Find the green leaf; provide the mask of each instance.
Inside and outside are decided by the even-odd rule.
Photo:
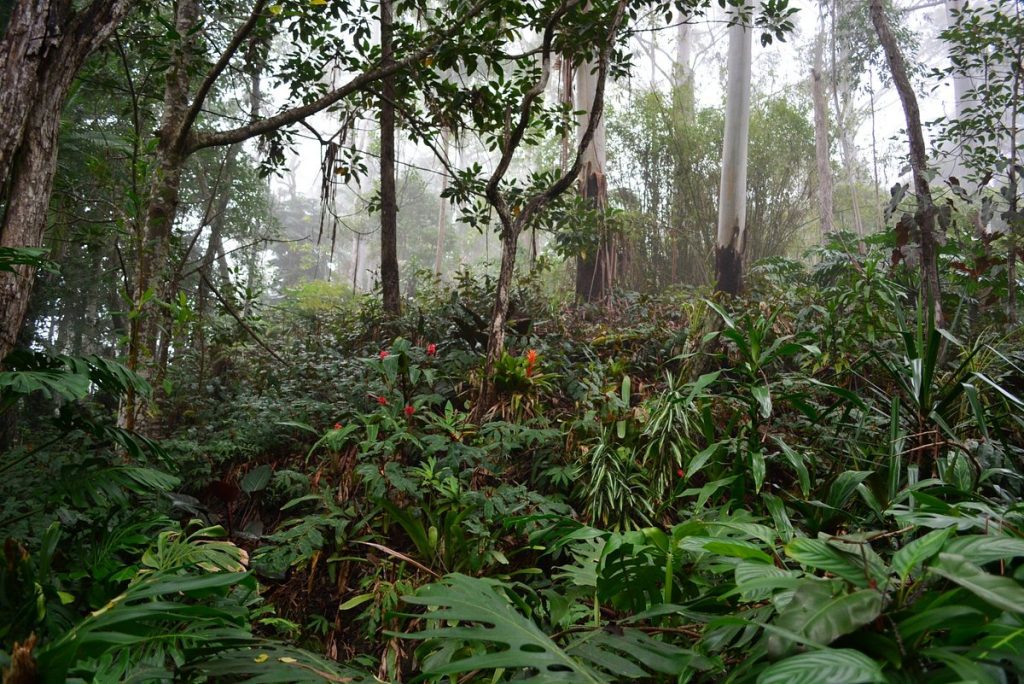
[[[850,649],[823,649],[796,655],[774,664],[762,672],[756,684],[856,684],[881,683],[885,681],[880,665],[861,653]]]
[[[268,465],[264,464],[251,469],[242,479],[240,485],[241,489],[248,494],[252,494],[266,488],[270,481],[272,474],[272,468]]]
[[[754,451],[750,453],[752,477],[753,477],[755,486],[755,491],[760,492],[764,482],[766,474],[766,466],[764,454],[760,451]]]
[[[755,385],[751,387],[751,392],[760,407],[760,412],[763,418],[770,418],[772,411],[772,401],[769,387],[764,385]]]
[[[980,566],[998,560],[1008,560],[1014,558],[1024,557],[1024,539],[998,535],[973,535],[954,538],[945,549],[947,553],[959,555]]]
[[[822,540],[802,538],[795,538],[785,548],[787,556],[808,567],[825,571],[842,578],[861,588],[866,588],[869,584],[868,575],[865,571],[864,561],[854,554],[841,551]]]
[[[574,674],[570,681],[598,683],[604,681],[593,669],[575,660],[556,644],[531,621],[518,613],[507,599],[496,593],[499,583],[452,573],[441,582],[424,586],[416,595],[403,597],[404,602],[430,607],[425,616],[426,620],[475,624],[457,624],[424,629],[416,633],[401,636],[419,639],[454,639],[496,644],[501,649],[462,657],[444,664],[424,666],[426,674],[451,674],[482,669],[535,669],[542,673],[561,671]]]
[[[811,642],[828,645],[840,636],[853,632],[876,619],[881,612],[883,602],[881,593],[871,588],[833,596],[834,582],[808,579],[799,586],[790,601],[780,614],[776,624],[780,627],[805,637]],[[772,635],[769,640],[769,650],[779,655],[788,649],[791,644]]]
[[[952,532],[952,527],[933,531],[899,549],[893,556],[891,564],[893,569],[900,578],[905,583],[912,569],[933,557],[941,550]]]
[[[946,553],[940,553],[938,562],[930,567],[931,571],[962,586],[992,605],[1009,612],[1024,614],[1024,590],[1018,582],[1006,577],[989,574],[962,556]]]
[[[480,643],[484,648],[475,648],[468,655],[464,649],[452,654],[451,659],[423,660],[423,669],[426,674],[453,674],[478,670],[528,670],[537,672],[530,681],[541,682],[555,681],[594,684],[640,676],[650,670],[675,674],[682,670],[692,653],[655,641],[629,629],[619,636],[599,629],[577,638],[566,648],[560,647],[533,622],[517,612],[510,601],[498,591],[504,587],[500,582],[451,573],[441,581],[421,588],[416,595],[403,597],[404,602],[429,607],[423,618],[436,625],[412,634],[400,634],[403,638]]]

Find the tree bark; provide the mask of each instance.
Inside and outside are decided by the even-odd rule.
[[[577,256],[576,293],[578,299],[585,302],[602,301],[609,295],[614,278],[614,258],[613,247],[603,225],[603,212],[607,205],[606,152],[605,125],[602,117],[597,123],[590,141],[583,153],[580,181],[580,194],[599,214],[598,234],[594,251]],[[578,117],[578,143],[587,129],[595,99],[597,83],[596,64],[586,62],[578,68],[576,82],[576,109],[582,113]]]
[[[136,315],[131,319],[127,367],[159,385],[163,374],[161,368],[170,331],[165,313],[155,306],[147,306],[147,301],[166,302],[174,293],[170,291],[167,269],[171,237],[178,206],[182,171],[188,156],[184,147],[184,131],[190,103],[190,68],[196,44],[195,28],[199,17],[199,0],[178,0],[175,15],[175,30],[182,39],[174,48],[166,76],[163,101],[164,105],[152,169],[137,255],[135,281]],[[136,429],[146,407],[134,392],[129,392],[122,407],[121,424],[126,429]]]
[[[752,29],[738,21],[730,28],[725,121],[716,251],[717,291],[738,296],[742,286],[742,258],[745,241],[747,158],[748,154],[751,86]],[[746,8],[751,4],[746,0]]]
[[[850,3],[833,0],[831,13],[832,21],[832,91],[844,171],[849,189],[855,234],[858,236],[858,249],[863,254],[866,250],[863,240],[865,233],[856,180],[857,151],[853,136],[854,125],[851,119],[852,102],[851,83],[846,73],[840,74],[840,65],[846,62],[847,56],[846,50],[838,51],[836,36],[836,25],[843,11],[848,11]]]
[[[818,187],[819,208],[821,219],[821,230],[823,239],[834,232],[833,211],[833,180],[829,149],[828,111],[825,91],[823,67],[823,37],[819,31],[814,48],[814,65],[812,71],[812,94],[814,114],[815,138],[815,147]]]
[[[443,167],[439,202],[438,233],[435,257],[434,271],[437,276],[441,276],[447,225],[447,207],[448,201],[443,197],[448,185],[448,176],[447,169]],[[442,154],[447,155],[449,144],[449,133],[447,129],[442,130],[442,139],[441,144]]]
[[[397,253],[397,208],[395,162],[395,76],[391,74],[382,79],[382,95],[380,105],[381,148],[380,171],[381,251],[381,280],[384,312],[391,317],[398,317],[401,313],[400,281]],[[386,68],[393,63],[393,31],[392,0],[380,0],[380,31],[382,66]]]
[[[695,100],[693,69],[691,63],[693,48],[693,28],[689,23],[681,22],[678,27],[676,42],[676,54],[673,69],[674,83],[677,107],[683,114],[687,121],[691,121],[694,116],[696,107]]]
[[[50,198],[56,166],[61,112],[70,87],[85,61],[113,32],[133,6],[131,0],[96,0],[76,14],[71,14],[71,4],[65,0],[25,0],[15,4],[7,30],[0,42],[0,144],[0,197],[8,201],[0,223],[0,247],[38,247],[43,244]],[[35,274],[33,268],[18,266],[14,273],[0,273],[0,362],[13,348],[25,318]]]
[[[884,52],[905,113],[909,143],[910,160],[917,202],[916,218],[920,234],[921,266],[921,281],[924,300],[934,319],[934,325],[939,328],[944,325],[940,286],[937,267],[937,244],[935,238],[935,208],[933,204],[927,175],[927,152],[923,136],[919,106],[909,78],[906,63],[893,35],[880,0],[871,0],[870,15]]]
[[[952,81],[954,96],[953,110],[955,118],[959,119],[967,115],[966,110],[976,104],[969,95],[975,86],[974,80],[969,74],[957,72],[953,74]],[[968,172],[965,166],[962,153],[955,149],[948,149],[946,153],[946,168],[947,174],[958,179],[962,188],[969,194],[973,195],[977,189],[976,184],[967,179]],[[955,27],[957,15],[964,9],[964,0],[945,0],[945,7],[947,23],[947,28]]]

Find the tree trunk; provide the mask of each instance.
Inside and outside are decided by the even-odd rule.
[[[730,27],[725,121],[716,251],[717,291],[738,295],[742,286],[742,258],[745,240],[747,163],[750,113],[752,44],[752,29],[738,22]]]
[[[135,286],[135,307],[137,315],[132,318],[129,339],[128,367],[159,385],[163,374],[161,367],[170,333],[168,315],[164,310],[147,302],[168,301],[175,293],[170,291],[167,269],[172,231],[177,212],[182,172],[187,156],[183,143],[182,129],[185,124],[190,102],[190,66],[196,45],[195,27],[199,17],[199,0],[178,0],[175,18],[175,29],[182,40],[175,47],[166,76],[164,92],[164,106],[152,170],[137,256]],[[136,429],[146,407],[133,392],[129,392],[122,410],[121,425],[127,429]]]
[[[954,96],[954,115],[957,120],[967,115],[966,110],[977,104],[969,95],[975,86],[973,78],[968,74],[958,72],[953,74],[952,81]],[[962,153],[956,150],[946,150],[946,169],[947,175],[956,177],[966,192],[973,195],[977,188],[975,184],[967,179],[968,172],[965,166]],[[947,24],[947,29],[955,26],[957,14],[963,10],[964,6],[963,0],[946,0],[945,5]]]
[[[841,12],[847,11],[850,6],[848,2],[841,3],[837,0],[833,0],[831,15],[832,19],[832,90],[844,171],[850,194],[854,228],[854,232],[858,237],[858,249],[863,254],[866,249],[862,239],[865,234],[856,181],[857,151],[853,137],[854,127],[851,117],[852,103],[851,83],[846,73],[840,74],[840,65],[845,63],[848,55],[845,49],[841,52],[837,49],[836,28]]]
[[[388,316],[397,317],[401,314],[400,283],[397,250],[397,208],[395,162],[395,77],[391,75],[383,79],[380,117],[381,135],[380,183],[381,211],[381,279],[384,311]],[[382,66],[388,66],[393,60],[393,31],[392,0],[380,0],[380,19]]]
[[[916,217],[920,234],[921,266],[921,278],[924,301],[934,317],[935,327],[942,327],[944,323],[941,301],[941,294],[937,266],[937,245],[935,239],[935,211],[927,178],[927,154],[923,136],[919,106],[909,78],[905,60],[895,40],[882,7],[881,0],[871,0],[870,11],[872,21],[886,56],[891,73],[905,113],[909,140],[910,160],[917,202]]]
[[[676,105],[687,121],[692,121],[695,111],[694,75],[691,63],[693,48],[693,28],[689,23],[681,22],[678,27],[675,62],[673,66],[673,70]]]
[[[448,200],[442,196],[448,187],[448,178],[447,169],[444,169],[442,173],[439,207],[438,226],[438,233],[435,257],[434,271],[437,276],[441,276],[447,225],[447,208]],[[449,133],[446,128],[442,133],[441,148],[442,154],[447,155],[449,143]]]
[[[132,4],[130,0],[96,0],[77,14],[70,15],[70,3],[65,1],[24,0],[15,4],[8,27],[0,44],[0,146],[0,199],[6,198],[7,204],[0,222],[0,247],[38,247],[43,244],[50,198],[56,166],[61,112],[72,82],[86,60],[112,33],[126,15]],[[15,344],[26,314],[35,274],[33,268],[18,266],[13,273],[0,273],[0,363]]]
[[[582,302],[603,301],[610,293],[614,277],[614,253],[609,237],[601,224],[598,228],[596,249],[577,257],[576,295]],[[606,154],[605,125],[602,117],[598,122],[589,144],[584,150],[580,178],[580,195],[602,215],[607,205]],[[594,63],[586,62],[577,69],[576,88],[576,109],[582,112],[578,117],[578,142],[587,129],[596,94],[597,82]]]
[[[817,171],[819,207],[821,219],[821,230],[823,238],[834,232],[833,213],[833,181],[829,150],[828,112],[823,77],[823,35],[819,33],[816,40],[814,51],[814,66],[812,70],[812,94],[814,113],[815,139],[815,148]]]

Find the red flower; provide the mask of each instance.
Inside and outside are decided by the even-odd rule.
[[[534,366],[538,358],[538,354],[535,349],[531,349],[527,351],[526,358],[527,362],[526,369],[526,376],[530,377],[532,374]]]
[[[386,359],[389,355],[389,352],[386,350],[381,350],[379,354],[379,358],[382,360]]]
[[[378,396],[377,398],[377,402],[382,406],[386,406],[388,403],[386,397],[382,396]]]
[[[411,418],[412,416],[415,412],[415,407],[411,405],[406,405],[404,409],[404,412],[406,416]]]
[[[436,344],[430,342],[426,347],[426,352],[428,356],[435,356],[437,349]]]
[[[678,468],[680,469],[677,469],[677,474],[679,478],[684,478],[685,476],[685,472],[682,468]]]
[[[336,422],[334,425],[334,429],[337,430],[343,429],[342,428],[342,426],[340,422]]]

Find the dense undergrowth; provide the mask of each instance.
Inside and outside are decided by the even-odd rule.
[[[857,259],[839,250],[821,250],[813,267],[778,259],[755,267],[745,301],[714,301],[688,291],[619,296],[610,309],[560,307],[533,278],[519,284],[509,352],[498,367],[499,402],[482,421],[471,422],[491,282],[465,274],[452,287],[424,291],[404,319],[384,324],[372,298],[340,304],[299,291],[260,311],[251,323],[278,359],[225,320],[208,331],[209,356],[183,352],[162,391],[162,439],[145,439],[117,428],[112,411],[121,392],[149,388],[114,362],[21,354],[0,377],[0,410],[19,411],[18,438],[0,461],[0,527],[6,540],[0,572],[0,658],[11,673],[35,670],[40,681],[448,681],[1007,682],[1024,670],[1024,510],[1019,503],[1024,442],[1024,347],[986,300],[997,288],[951,270],[949,329],[936,330],[916,306],[907,274],[889,268],[882,250]]]

